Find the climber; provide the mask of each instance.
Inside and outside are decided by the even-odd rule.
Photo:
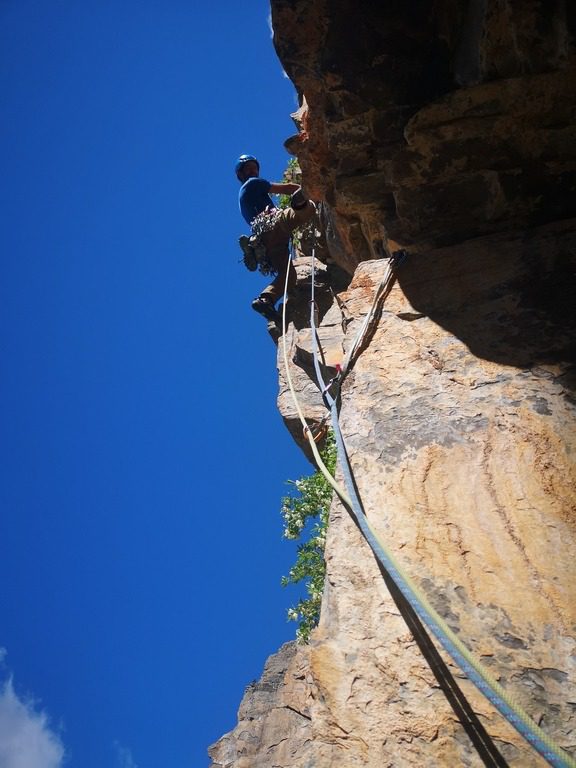
[[[252,303],[252,308],[270,321],[280,319],[274,305],[283,294],[288,269],[288,291],[296,285],[296,273],[293,265],[289,258],[289,246],[290,236],[294,229],[310,221],[316,213],[315,203],[305,198],[300,186],[294,183],[272,183],[259,176],[260,168],[258,160],[252,155],[243,154],[238,158],[235,168],[236,176],[242,184],[239,194],[239,205],[241,214],[251,227],[252,237],[240,237],[240,245],[244,253],[244,260],[247,267],[252,270],[257,268],[254,253],[254,243],[265,253],[264,261],[266,268],[263,272],[276,274],[275,278]],[[283,209],[277,209],[269,194],[290,195],[290,207]]]

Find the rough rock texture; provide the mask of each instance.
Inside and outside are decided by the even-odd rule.
[[[576,6],[562,0],[454,0],[382,2],[274,0],[272,8],[276,47],[285,68],[305,102],[298,116],[302,131],[286,144],[298,156],[310,194],[326,201],[332,226],[332,256],[351,272],[359,261],[380,256],[386,249],[408,245],[416,251],[490,232],[529,226],[576,215],[575,174],[576,169],[575,80]]]
[[[349,286],[321,290],[318,301],[327,376],[349,347],[387,263],[380,257],[401,247],[409,252],[370,339],[342,387],[341,423],[369,520],[462,640],[560,746],[576,755],[576,467],[576,377],[574,367],[576,319],[576,255],[574,7],[567,2],[492,0],[358,3],[321,0],[273,0],[276,50],[303,98],[299,136],[287,142],[302,164],[306,189],[328,203],[322,208],[331,261],[354,275]],[[321,621],[310,645],[272,662],[285,669],[276,695],[264,704],[250,695],[243,700],[239,726],[211,749],[214,768],[327,768],[441,766],[542,766],[546,764],[441,653],[435,652],[382,575],[346,511],[334,502],[327,548],[327,579]],[[287,340],[292,375],[307,418],[320,423],[325,413],[312,371],[305,295],[291,299]],[[280,409],[295,440],[305,443],[287,390],[280,351]],[[309,263],[300,261],[300,283],[305,293]]]
[[[238,715],[239,723],[235,731],[223,737],[209,749],[213,768],[225,768],[232,765],[236,768],[263,768],[273,765],[307,765],[310,753],[310,719],[305,679],[307,664],[306,648],[297,653],[295,643],[287,643],[275,654],[268,659],[261,678],[247,687]],[[289,693],[284,699],[284,690]]]

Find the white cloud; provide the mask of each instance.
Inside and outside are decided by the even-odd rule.
[[[116,752],[117,764],[118,768],[138,768],[138,767],[134,760],[130,749],[122,746],[117,741],[113,743]]]
[[[33,703],[21,701],[15,693],[10,678],[0,691],[0,767],[5,768],[62,768],[64,756],[64,748],[57,733],[50,729],[47,715],[43,712],[37,712]]]

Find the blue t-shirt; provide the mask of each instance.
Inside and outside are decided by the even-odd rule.
[[[254,177],[248,179],[241,187],[239,193],[239,205],[241,214],[249,225],[258,214],[265,210],[267,206],[275,207],[273,202],[268,193],[271,185],[269,181],[259,177]]]

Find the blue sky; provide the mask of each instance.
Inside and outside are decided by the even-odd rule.
[[[199,768],[209,765],[205,747],[233,726],[244,687],[260,674],[265,658],[295,633],[284,612],[298,596],[279,586],[293,559],[295,546],[281,540],[280,500],[287,480],[308,472],[310,467],[291,440],[276,409],[275,349],[262,321],[248,306],[265,279],[244,270],[235,239],[245,230],[238,210],[234,160],[242,151],[258,154],[266,177],[279,180],[288,159],[282,143],[295,130],[288,114],[296,108],[294,89],[283,74],[271,42],[266,1],[193,3],[188,0],[1,0],[0,5],[0,425],[0,596],[0,765],[13,768],[19,749],[27,748],[25,768]],[[13,746],[19,733],[28,747]]]

